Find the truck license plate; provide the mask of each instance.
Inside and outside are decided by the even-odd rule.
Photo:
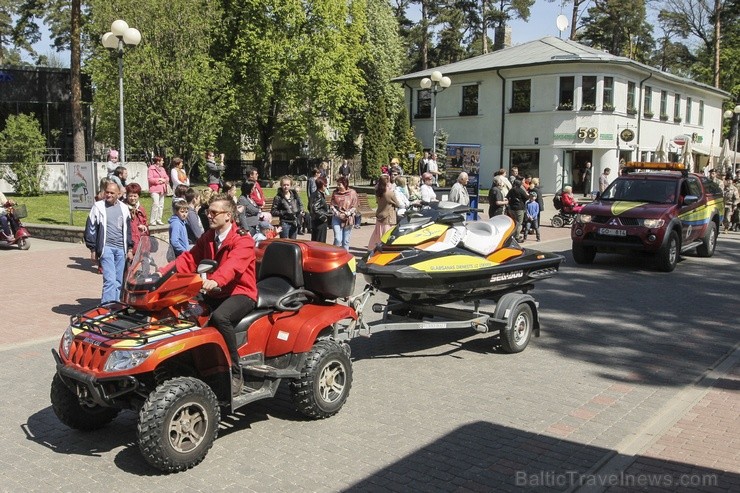
[[[626,230],[613,229],[605,228],[600,228],[599,230],[599,234],[610,236],[626,236]]]

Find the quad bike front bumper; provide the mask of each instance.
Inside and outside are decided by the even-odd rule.
[[[77,395],[80,400],[88,403],[106,407],[121,407],[120,402],[121,397],[137,391],[140,386],[138,379],[133,376],[117,377],[106,379],[101,379],[89,374],[70,367],[64,364],[56,350],[52,349],[52,354],[56,362],[57,372],[66,386]]]

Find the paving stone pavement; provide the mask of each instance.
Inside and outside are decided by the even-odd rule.
[[[126,491],[254,491],[258,492],[367,491],[610,491],[657,490],[636,482],[663,477],[714,480],[716,484],[694,485],[688,490],[739,491],[738,342],[736,301],[725,295],[740,276],[740,233],[721,236],[716,256],[708,260],[689,255],[671,274],[656,273],[644,259],[605,256],[589,267],[575,266],[568,252],[567,229],[542,228],[550,236],[536,247],[564,253],[567,259],[558,277],[538,284],[533,294],[539,302],[543,335],[517,356],[502,354],[495,336],[462,330],[381,332],[352,341],[354,380],[348,402],[337,415],[322,421],[308,421],[294,410],[284,385],[275,399],[258,402],[223,418],[218,439],[202,464],[181,474],[163,475],[145,464],[136,445],[136,413],[124,412],[104,429],[87,434],[61,426],[49,404],[49,385],[55,369],[50,353],[68,322],[68,316],[96,302],[101,281],[88,264],[84,246],[35,241],[28,252],[0,251],[4,284],[15,288],[3,307],[4,324],[0,329],[0,420],[0,491],[16,492],[37,491],[113,492]],[[353,231],[353,251],[360,254],[373,226]],[[664,483],[657,485],[669,492],[687,488]],[[615,484],[591,484],[615,479]]]

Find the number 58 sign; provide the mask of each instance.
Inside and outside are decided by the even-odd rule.
[[[577,138],[582,140],[586,139],[590,140],[594,140],[598,138],[599,132],[597,128],[593,127],[588,128],[586,127],[579,127],[577,131]]]

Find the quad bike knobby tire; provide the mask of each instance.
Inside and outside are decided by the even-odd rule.
[[[332,341],[320,341],[315,343],[307,356],[306,361],[301,371],[301,377],[290,382],[290,388],[293,401],[300,413],[315,419],[321,419],[329,417],[337,413],[346,401],[352,384],[352,365],[347,353],[340,344]]]
[[[158,386],[149,396],[140,411],[137,431],[139,447],[145,459],[153,466],[165,472],[179,472],[195,466],[203,460],[217,436],[220,413],[217,399],[211,388],[199,379],[190,377],[179,377],[167,381]]]
[[[507,324],[500,328],[500,337],[502,348],[506,353],[518,353],[524,350],[528,345],[532,335],[534,324],[534,318],[532,310],[528,303],[519,303],[512,311]]]
[[[579,243],[572,243],[572,253],[574,260],[577,264],[592,264],[595,258],[596,252],[596,248],[591,246],[584,246]]]
[[[77,395],[66,386],[59,375],[55,374],[52,381],[50,397],[53,411],[62,423],[71,428],[79,430],[88,431],[95,430],[101,428],[112,421],[119,413],[118,409],[83,403],[78,399]]]
[[[716,240],[718,235],[718,231],[716,227],[715,223],[710,221],[708,225],[706,230],[705,235],[702,241],[702,245],[698,246],[696,250],[699,257],[709,257],[713,256],[716,246]]]

